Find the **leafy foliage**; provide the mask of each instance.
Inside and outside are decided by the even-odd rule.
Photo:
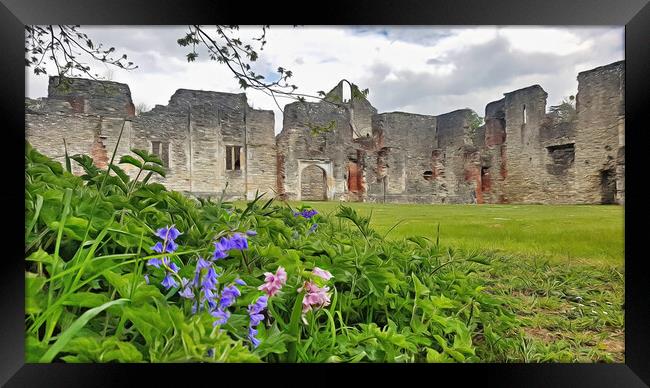
[[[79,178],[27,145],[25,156],[26,168],[26,358],[28,362],[473,362],[510,358],[504,344],[513,347],[522,342],[515,317],[506,304],[507,296],[487,292],[485,279],[477,275],[477,271],[491,271],[495,259],[481,254],[465,254],[418,237],[393,241],[384,240],[370,225],[371,216],[360,216],[350,207],[341,206],[333,216],[323,215],[306,208],[295,209],[260,195],[243,208],[210,199],[195,200],[165,189],[163,185],[133,179],[116,165],[104,170],[93,166],[89,156],[76,156],[72,159],[84,167],[85,174]],[[220,285],[242,278],[241,295],[232,307],[232,314],[226,324],[214,326],[215,319],[206,311],[192,312],[192,302],[180,296],[180,287],[164,288],[162,275],[145,263],[162,256],[154,250],[156,228],[174,224],[182,233],[176,241],[179,249],[165,255],[179,267],[178,276],[191,278],[198,258],[212,256],[215,241],[236,231],[254,230],[246,249],[229,251],[226,257],[216,262]],[[269,298],[262,323],[257,326],[259,346],[253,346],[249,340],[247,307],[263,294],[258,290],[266,274],[282,266],[289,277],[279,293]],[[299,291],[309,277],[332,290],[329,304],[305,313],[303,307],[304,292]],[[134,149],[134,155],[121,161],[138,168],[131,173],[138,177],[148,164],[159,166],[155,156]],[[310,276],[316,266],[330,272],[333,277],[327,281]]]

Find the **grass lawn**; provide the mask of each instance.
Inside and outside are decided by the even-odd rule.
[[[491,264],[477,269],[474,275],[482,278],[484,291],[506,298],[515,319],[505,325],[498,335],[493,332],[479,333],[474,339],[482,359],[489,362],[624,362],[624,208],[620,206],[560,205],[434,205],[400,204],[344,203],[363,215],[372,214],[371,226],[389,239],[404,238],[417,235],[436,241],[438,224],[440,228],[440,245],[458,251],[477,252],[490,259]],[[291,207],[310,206],[324,215],[335,214],[339,202],[291,202]]]
[[[434,205],[400,204],[344,203],[363,215],[372,213],[371,226],[382,234],[399,222],[386,238],[401,238],[418,235],[427,237],[435,241],[439,223],[441,244],[459,249],[489,251],[528,257],[545,257],[557,262],[584,262],[622,265],[624,257],[624,229],[623,206],[559,205]],[[298,206],[302,203],[311,206],[324,214],[335,213],[339,202],[291,202],[292,207]]]
[[[435,241],[440,223],[440,245],[460,250],[485,252],[491,259],[492,264],[478,271],[475,275],[483,277],[486,292],[504,296],[515,315],[515,331],[497,341],[498,346],[481,346],[482,336],[496,334],[483,332],[474,339],[483,360],[495,362],[624,362],[624,229],[623,206],[553,205],[439,205],[346,203],[363,215],[372,213],[371,226],[383,235],[399,222],[386,238],[403,238],[415,235],[425,236]],[[338,202],[302,202],[325,214],[337,212]],[[290,203],[294,208],[302,203]]]

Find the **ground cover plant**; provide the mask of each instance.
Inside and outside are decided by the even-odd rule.
[[[624,226],[623,207],[616,205],[558,205],[484,204],[480,205],[450,204],[443,205],[413,204],[349,203],[361,216],[372,216],[371,226],[381,233],[385,233],[392,229],[386,236],[390,239],[399,239],[417,235],[435,239],[440,225],[439,235],[442,243],[459,249],[493,251],[497,253],[532,258],[544,257],[555,263],[576,262],[595,264],[623,265],[624,253]],[[334,214],[338,207],[338,202],[304,202],[305,205],[316,207],[324,214]]]
[[[25,202],[26,362],[417,362],[618,361],[623,356],[615,349],[622,330],[622,274],[613,267],[594,267],[588,274],[580,267],[551,267],[546,263],[446,246],[437,238],[415,235],[388,240],[387,232],[373,227],[371,217],[342,204],[327,214],[314,205],[278,203],[261,195],[241,207],[218,199],[198,199],[167,190],[162,184],[149,182],[154,174],[165,175],[158,158],[141,149],[110,163],[107,170],[98,169],[86,155],[67,156],[65,166],[53,161],[27,145],[25,155]],[[120,166],[128,164],[140,171],[132,180]],[[75,176],[70,173],[72,162],[82,165],[85,175]]]

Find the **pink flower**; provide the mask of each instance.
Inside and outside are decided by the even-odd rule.
[[[330,272],[322,269],[318,267],[314,267],[312,271],[312,274],[322,278],[322,279],[327,280],[331,279],[333,276]]]
[[[275,274],[268,272],[265,273],[265,283],[261,285],[258,289],[263,291],[270,297],[271,297],[278,293],[287,280],[287,274],[283,267],[278,267]]]
[[[297,291],[300,292],[304,290],[307,291],[302,301],[303,307],[303,314],[309,311],[314,307],[324,307],[330,304],[330,297],[328,293],[330,287],[318,287],[314,282],[310,280],[305,282],[303,286]]]

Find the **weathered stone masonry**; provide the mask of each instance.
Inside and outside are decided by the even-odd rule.
[[[47,99],[26,100],[26,137],[38,150],[63,161],[65,139],[69,154],[89,153],[98,166],[106,167],[123,125],[125,126],[117,155],[127,154],[130,148],[142,148],[158,154],[166,165],[167,177],[159,180],[170,188],[199,195],[217,196],[224,192],[227,199],[253,198],[257,190],[291,200],[330,200],[420,203],[624,203],[624,65],[622,61],[579,73],[575,115],[569,119],[547,111],[547,94],[538,84],[504,94],[504,98],[487,104],[482,127],[472,127],[472,110],[463,109],[436,116],[400,112],[380,113],[365,98],[343,101],[344,80],[333,88],[322,103],[296,102],[285,106],[282,132],[274,137],[274,112],[254,109],[248,106],[246,95],[179,89],[167,104],[135,116],[129,88],[124,84],[75,79],[67,89],[58,86],[58,77],[51,77]],[[330,128],[323,132],[313,128]]]

